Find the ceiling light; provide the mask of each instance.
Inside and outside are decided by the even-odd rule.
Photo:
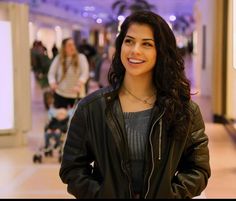
[[[176,16],[174,15],[170,15],[169,20],[171,21],[175,21],[176,20]]]
[[[124,21],[125,17],[122,15],[120,15],[116,18],[120,21]]]
[[[95,21],[99,24],[103,23],[102,22],[102,19],[100,18],[99,18]]]

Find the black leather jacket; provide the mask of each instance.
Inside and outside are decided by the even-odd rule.
[[[130,169],[128,145],[126,137],[122,110],[118,100],[118,91],[111,88],[106,88],[93,93],[89,95],[78,103],[76,110],[70,122],[63,153],[62,161],[59,174],[63,182],[68,184],[68,192],[72,194],[77,198],[133,198]],[[143,191],[140,198],[191,198],[200,194],[206,187],[211,173],[209,161],[208,138],[204,131],[205,131],[204,123],[199,109],[197,105],[191,101],[193,119],[190,131],[180,140],[174,140],[168,136],[162,123],[162,117],[166,111],[154,108],[146,153],[146,164]]]

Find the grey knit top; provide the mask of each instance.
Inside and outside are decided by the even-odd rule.
[[[150,118],[152,109],[148,109],[143,111],[137,112],[124,112],[125,126],[126,128],[128,144],[130,152],[131,162],[131,175],[133,186],[133,187],[135,193],[140,193],[142,188],[144,175],[144,161],[145,151],[148,133],[149,120]]]

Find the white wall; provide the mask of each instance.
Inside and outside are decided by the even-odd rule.
[[[211,96],[212,92],[212,81],[213,59],[213,52],[214,36],[213,38],[214,32],[214,6],[215,0],[197,0],[194,9],[194,16],[196,21],[197,43],[197,53],[194,54],[194,67],[196,78],[195,76],[196,81],[195,82],[196,90],[200,92],[201,95],[206,96]],[[206,41],[205,48],[206,46],[205,63],[205,69],[202,69],[203,63],[203,26],[207,27],[206,28]]]

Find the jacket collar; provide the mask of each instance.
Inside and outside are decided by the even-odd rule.
[[[120,84],[119,86],[116,86],[115,88],[111,86],[110,86],[107,88],[106,89],[104,92],[104,94],[105,100],[107,105],[109,105],[115,101],[118,97],[118,93],[120,88]]]
[[[104,91],[104,95],[106,102],[107,105],[111,105],[112,104],[116,101],[118,100],[118,96],[119,90],[121,85],[117,85],[115,88],[111,86],[110,86]],[[154,105],[152,114],[151,118],[151,122],[155,121],[160,115],[163,116],[163,113],[164,115],[166,109],[165,108],[161,108],[156,105]]]

